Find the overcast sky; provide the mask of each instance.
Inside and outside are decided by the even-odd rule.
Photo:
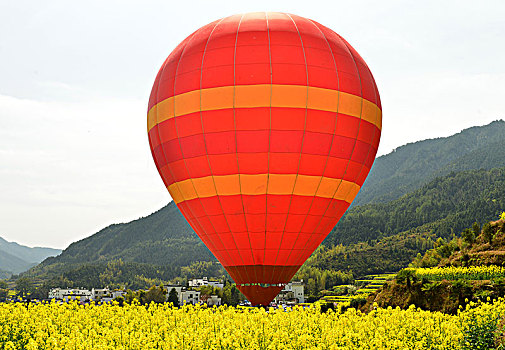
[[[171,201],[155,168],[148,145],[146,127],[147,100],[156,74],[163,61],[181,40],[200,27],[216,19],[237,13],[257,11],[279,11],[297,14],[315,20],[339,33],[361,54],[374,74],[381,95],[384,119],[379,154],[383,155],[406,143],[424,139],[451,135],[465,128],[505,118],[505,2],[501,1],[234,1],[201,0],[185,1],[45,1],[1,0],[0,5],[0,237],[31,246],[67,247],[71,242],[84,238],[113,223],[126,222],[149,214]]]

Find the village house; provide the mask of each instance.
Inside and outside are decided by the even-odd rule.
[[[167,291],[167,301],[172,288],[173,290],[174,288],[177,293],[178,298],[179,302],[179,305],[188,304],[196,304],[200,303],[200,291],[188,290],[180,285],[167,285],[165,287]]]
[[[207,277],[204,277],[200,279],[193,279],[188,281],[188,286],[191,287],[213,286],[212,287],[223,289],[224,285],[221,281],[214,281],[210,280],[210,282]]]
[[[179,303],[180,305],[187,304],[192,304],[194,305],[200,303],[200,293],[199,291],[189,290],[183,290],[180,295],[179,299]]]
[[[114,291],[107,287],[102,289],[94,288],[91,291],[87,289],[71,288],[66,289],[62,288],[54,288],[49,291],[48,298],[63,301],[76,300],[78,297],[81,302],[93,301],[109,302],[120,296],[123,296],[127,292],[118,290]],[[190,290],[180,285],[167,285],[165,287],[167,291],[167,299],[172,289],[175,289],[179,301],[179,305],[188,304],[198,304],[201,302],[200,297],[201,293],[200,291]],[[208,304],[215,305],[221,305],[221,299],[216,296],[211,296]]]
[[[62,300],[62,301],[75,300],[79,297],[80,301],[87,301],[92,300],[92,292],[87,289],[80,289],[78,288],[74,289],[54,288],[49,291],[48,296],[49,299]]]
[[[296,281],[290,282],[284,286],[284,287],[279,293],[275,299],[275,303],[305,303],[304,296],[304,289],[303,280],[301,281]]]
[[[106,297],[111,297],[111,292],[107,287],[103,289],[98,289],[92,288],[91,292],[92,294],[92,300],[97,301],[95,300],[100,300]]]
[[[125,291],[117,290],[112,291],[108,288],[98,289],[93,288],[91,291],[87,289],[71,288],[63,289],[65,288],[54,288],[49,291],[48,296],[49,299],[62,300],[62,301],[75,300],[79,297],[79,300],[83,302],[90,301],[100,301],[107,302],[112,300],[117,297],[124,295]]]

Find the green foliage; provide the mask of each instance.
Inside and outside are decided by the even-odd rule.
[[[497,329],[498,319],[495,315],[490,314],[478,315],[472,313],[464,325],[464,336],[461,345],[461,349],[470,350],[486,350],[495,349],[495,333]]]
[[[409,266],[415,268],[423,268],[456,264],[458,266],[469,266],[476,263],[475,255],[485,250],[502,250],[503,242],[498,241],[495,246],[491,245],[494,238],[501,234],[501,229],[500,222],[489,222],[483,225],[482,232],[479,223],[474,222],[471,228],[464,229],[461,234],[461,239],[455,236],[447,243],[440,238],[436,241],[433,248],[426,251],[424,255],[418,254]],[[493,264],[500,263],[489,259],[485,264]],[[482,245],[484,243],[490,244],[487,247]],[[453,255],[459,251],[459,255]]]
[[[201,296],[207,295],[208,296],[215,295],[222,299],[221,300],[222,304],[233,306],[237,306],[241,302],[245,300],[245,298],[240,292],[234,283],[230,282],[230,280],[225,280],[224,286],[221,290],[221,288],[213,287],[209,285],[195,288],[201,292]]]
[[[19,296],[22,297],[28,297],[31,292],[33,291],[33,286],[32,282],[29,278],[23,277],[25,278],[20,278],[16,280],[16,292],[17,290]]]
[[[8,285],[6,281],[2,280],[0,280],[0,302],[1,302],[5,301],[8,295]]]
[[[474,222],[472,226],[472,230],[474,237],[474,238],[480,235],[481,233],[481,228],[479,223],[478,222]]]
[[[332,231],[324,243],[331,246],[377,240],[400,233],[410,233],[429,232],[438,237],[450,238],[453,233],[461,231],[476,221],[485,222],[494,219],[502,210],[505,206],[505,168],[497,168],[490,170],[474,170],[451,174],[435,179],[418,190],[391,202],[372,204],[352,208]]]
[[[160,287],[153,286],[143,295],[144,299],[140,301],[144,304],[150,304],[151,302],[158,303],[164,303],[166,300],[166,296],[167,292],[163,285],[158,286]]]
[[[307,261],[294,276],[292,280],[303,280],[305,283],[305,295],[308,297],[312,296],[316,298],[320,296],[320,292],[326,289],[332,288],[333,286],[351,283],[353,280],[353,273],[332,268],[332,266],[328,266],[323,262],[328,251],[323,247],[319,247],[316,251]]]
[[[107,263],[97,264],[89,264],[83,265],[75,269],[64,272],[63,277],[68,287],[79,287],[91,288],[101,286],[108,286],[111,288],[127,288],[136,289],[147,288],[154,284],[160,284],[164,281],[168,281],[175,277],[179,274],[179,270],[169,266],[158,266],[154,265],[129,262],[124,262],[121,260],[114,260]]]
[[[137,302],[143,305],[147,305],[153,302],[156,303],[165,303],[166,299],[167,290],[162,285],[158,286],[152,285],[148,291],[142,290],[133,291],[129,289],[123,297],[124,302],[129,303]]]
[[[204,276],[208,276],[217,277],[221,278],[227,274],[223,267],[217,262],[213,261],[199,261],[195,262],[188,266],[182,266],[180,272],[180,276],[187,278],[185,279],[198,278]]]
[[[415,283],[418,281],[418,277],[417,277],[415,269],[414,269],[406,268],[408,269],[403,269],[396,275],[396,279],[397,283],[402,284],[404,284],[409,288]]]
[[[482,234],[486,242],[487,242],[490,244],[492,243],[495,233],[491,225],[491,223],[487,223],[483,226],[482,230]]]
[[[356,297],[350,299],[350,305],[348,305],[352,308],[358,309],[362,306],[366,304],[366,298],[364,297]]]
[[[222,294],[218,295],[222,298],[222,304],[230,305],[233,306],[237,306],[240,302],[244,300],[244,298],[236,286],[236,285],[229,282],[227,282],[224,287],[222,291]]]
[[[31,293],[31,298],[34,299],[40,300],[47,299],[48,297],[49,292],[52,287],[55,287],[48,281],[44,281],[42,284],[35,287]]]
[[[167,302],[171,303],[176,307],[180,306],[179,305],[179,300],[177,292],[175,288],[172,288],[169,293],[168,297]]]
[[[463,241],[469,244],[473,244],[475,241],[475,235],[474,230],[468,228],[462,231],[461,237],[463,238]]]

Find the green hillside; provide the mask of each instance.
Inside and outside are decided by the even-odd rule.
[[[440,237],[448,237],[453,233],[457,233],[475,221],[483,222],[488,221],[498,215],[505,206],[505,168],[497,168],[490,170],[473,170],[450,174],[433,180],[416,191],[408,194],[396,200],[385,203],[370,204],[353,208],[340,221],[325,241],[326,245],[332,245],[365,242],[378,239],[414,229],[418,232],[429,231]]]
[[[49,256],[55,256],[61,253],[62,249],[58,249],[43,247],[30,247],[19,244],[15,242],[9,242],[4,239],[0,237],[0,251],[6,252],[19,258],[29,263],[38,263],[40,262]]]
[[[35,295],[45,296],[50,287],[91,287],[104,286],[136,289],[147,288],[154,284],[159,284],[179,278],[186,278],[200,276],[224,276],[226,272],[192,230],[180,213],[173,202],[153,214],[128,223],[111,225],[91,236],[73,243],[58,256],[49,258],[20,276],[41,284]]]
[[[418,253],[422,253],[432,246],[435,240],[440,237],[449,239],[476,221],[483,223],[497,217],[505,207],[505,167],[489,170],[473,170],[451,174],[433,180],[418,190],[393,201],[383,204],[371,204],[351,209],[324,242],[326,249],[317,258],[311,257],[310,264],[321,269],[351,270],[358,276],[376,273],[396,271],[406,266]]]
[[[505,219],[505,212],[499,220],[487,222],[483,226],[475,223],[448,242],[437,241],[434,248],[429,250],[423,255],[419,254],[413,261],[408,268],[401,270],[392,281],[387,282],[381,289],[369,296],[366,305],[362,306],[362,311],[371,311],[375,302],[380,306],[387,306],[407,308],[411,305],[433,311],[440,311],[454,314],[468,303],[494,299],[505,296]]]
[[[384,183],[403,174],[403,182],[418,189],[386,203],[375,203],[353,207],[330,234],[322,246],[307,262],[303,276],[321,275],[321,271],[326,270],[330,272],[323,280],[348,280],[350,271],[355,277],[368,274],[396,271],[407,265],[418,253],[422,253],[431,248],[438,237],[450,238],[475,221],[485,222],[493,218],[505,208],[505,168],[483,170],[505,162],[504,148],[505,122],[501,121],[482,127],[470,128],[450,138],[425,141],[405,146],[377,161],[372,173],[382,173],[385,182],[367,182],[364,188],[375,188],[376,194]],[[118,283],[134,276],[139,282],[157,278],[165,280],[178,276],[220,276],[225,272],[189,226],[172,202],[165,207],[146,217],[127,223],[112,225],[87,238],[72,244],[59,256],[47,259],[23,275],[36,279],[62,278],[66,281],[84,285],[95,283]],[[405,169],[405,161],[416,170],[416,184]],[[440,175],[423,184],[427,177],[417,173]],[[444,166],[433,166],[435,160],[444,158]],[[460,171],[472,166],[485,168],[481,170]],[[433,157],[421,156],[429,150],[433,153]],[[393,171],[385,171],[385,163]],[[104,273],[108,269],[113,272]]]
[[[0,251],[0,268],[6,272],[15,273],[19,273],[25,271],[37,263],[31,263],[24,260],[20,258],[5,251]]]
[[[213,256],[196,235],[181,214],[173,202],[171,202],[160,210],[146,217],[138,219],[128,223],[110,225],[97,233],[82,240],[73,243],[57,257],[48,258],[35,269],[44,269],[48,266],[74,264],[79,264],[85,262],[99,263],[119,259],[141,263],[160,265],[185,266],[197,261],[214,261]]]
[[[374,202],[385,202],[396,199],[405,194],[415,190],[435,177],[447,174],[453,171],[458,171],[485,168],[486,169],[505,166],[505,148],[499,146],[505,142],[505,123],[502,119],[483,126],[469,128],[449,137],[425,140],[409,144],[399,147],[389,154],[377,158],[369,175],[363,187],[353,203],[353,207]]]

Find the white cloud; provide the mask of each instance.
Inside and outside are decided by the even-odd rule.
[[[84,237],[111,223],[130,220],[150,213],[168,202],[170,198],[157,173],[150,155],[145,123],[145,102],[137,100],[104,99],[70,103],[31,101],[0,95],[0,192],[2,196],[0,203],[0,235],[7,239],[31,244],[64,247],[76,239]]]

